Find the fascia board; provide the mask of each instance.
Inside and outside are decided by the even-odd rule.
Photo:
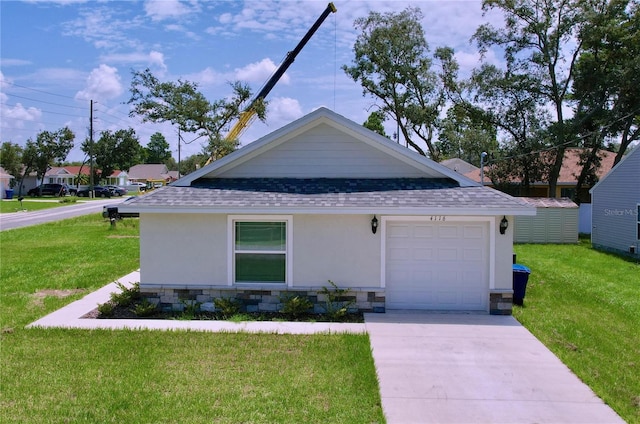
[[[358,214],[401,215],[422,215],[445,216],[536,216],[536,208],[524,208],[514,207],[490,209],[482,208],[387,208],[371,208],[367,207],[351,208],[342,207],[336,208],[260,208],[253,207],[243,208],[214,208],[200,207],[196,208],[182,207],[143,207],[139,208],[131,207],[120,208],[122,212],[137,212],[141,214],[247,214],[255,215],[270,214],[296,214],[319,215],[351,215]]]

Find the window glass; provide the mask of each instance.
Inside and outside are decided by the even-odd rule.
[[[286,283],[286,249],[286,222],[274,222],[236,221],[234,225],[235,233],[234,253],[235,259],[235,282],[240,283]]]
[[[282,252],[286,250],[286,222],[235,222],[235,247],[237,251],[280,251]]]
[[[236,282],[246,283],[253,282],[261,282],[284,283],[285,279],[286,259],[285,254],[258,254],[236,253]]]

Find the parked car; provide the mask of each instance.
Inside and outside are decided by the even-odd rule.
[[[144,191],[148,188],[147,187],[146,183],[138,182],[129,182],[129,185],[137,187],[139,191],[143,192]]]
[[[110,198],[111,196],[111,192],[108,188],[101,186],[94,186],[93,190],[94,192],[94,196],[97,197],[106,197]],[[89,188],[85,188],[87,189],[80,190],[77,192],[77,196],[80,197],[89,197]]]
[[[69,193],[69,190],[67,186],[63,184],[56,184],[49,183],[28,190],[27,195],[34,197],[37,196],[44,195],[59,196],[63,196]]]
[[[123,196],[127,194],[127,189],[118,186],[112,185],[107,185],[106,188],[111,192],[112,196]]]

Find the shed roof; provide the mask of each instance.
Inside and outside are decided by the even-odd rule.
[[[528,204],[537,208],[578,208],[580,207],[569,198],[544,198],[522,197],[517,198],[520,199]]]

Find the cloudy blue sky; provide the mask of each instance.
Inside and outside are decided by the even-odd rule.
[[[42,130],[54,131],[68,125],[75,133],[77,147],[88,135],[90,100],[94,101],[94,132],[133,127],[143,146],[156,131],[163,133],[177,158],[177,130],[167,124],[142,123],[140,118],[128,118],[131,71],[149,68],[162,80],[173,81],[180,79],[196,82],[210,101],[230,94],[228,82],[238,80],[247,81],[256,92],[273,72],[289,50],[293,48],[327,6],[327,1],[206,1],[184,0],[109,1],[39,0],[15,1],[1,0],[0,83],[1,140],[22,144]],[[339,68],[351,62],[353,44],[357,34],[353,27],[354,20],[371,12],[401,11],[409,5],[420,7],[424,14],[423,27],[431,49],[446,45],[454,48],[463,73],[478,65],[477,49],[469,40],[476,28],[487,19],[498,26],[502,20],[496,13],[483,16],[480,1],[339,1],[333,1],[339,12],[330,15],[270,94],[267,123],[256,122],[242,135],[241,144],[246,144],[323,105],[357,122],[364,122],[375,100],[362,96],[362,89]],[[182,158],[200,151],[200,140],[182,147]],[[75,147],[68,160],[82,160],[84,154]]]

